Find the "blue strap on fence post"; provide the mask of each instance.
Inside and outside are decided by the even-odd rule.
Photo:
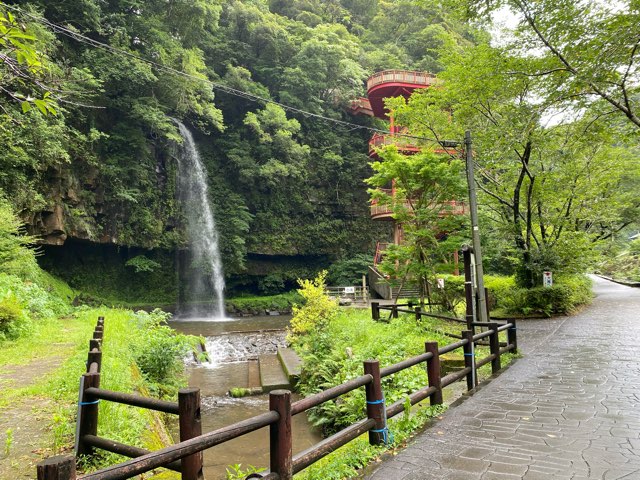
[[[94,405],[99,403],[100,401],[99,399],[94,401],[88,402],[79,402],[78,405],[81,406]]]
[[[382,433],[383,437],[384,444],[388,445],[393,443],[394,439],[393,433],[389,429],[387,423],[387,416],[384,396],[382,399],[373,401],[366,401],[366,403],[372,405],[383,404],[384,422],[384,427],[381,429],[372,429],[369,431],[376,433]]]

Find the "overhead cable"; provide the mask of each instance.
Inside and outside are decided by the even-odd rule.
[[[77,41],[108,52],[112,54],[121,55],[146,63],[160,70],[182,77],[206,83],[213,89],[234,96],[245,99],[250,101],[276,105],[287,111],[295,113],[311,118],[347,127],[353,130],[364,130],[389,135],[389,131],[332,118],[295,107],[267,98],[212,81],[204,77],[193,75],[128,51],[106,44],[63,26],[50,21],[43,17],[38,16],[12,5],[2,4],[4,6],[48,27],[53,31]],[[394,133],[393,136],[425,141],[435,143],[447,147],[458,145],[458,142],[444,142],[431,138],[400,133]]]

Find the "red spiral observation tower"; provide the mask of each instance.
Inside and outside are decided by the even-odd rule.
[[[367,81],[367,98],[363,97],[353,101],[350,109],[352,114],[373,116],[389,121],[389,134],[375,133],[369,141],[369,157],[378,158],[377,152],[379,148],[389,145],[395,145],[400,153],[410,155],[420,152],[420,147],[414,144],[409,137],[398,135],[401,131],[394,123],[394,117],[386,110],[384,102],[386,98],[400,97],[409,98],[416,89],[422,89],[432,87],[438,83],[436,75],[426,72],[399,70],[386,70],[373,74]],[[402,243],[403,237],[402,225],[393,218],[393,209],[391,205],[382,205],[374,200],[371,204],[371,218],[376,220],[393,222],[393,243],[398,245]],[[466,205],[462,202],[450,201],[443,206],[441,215],[461,215],[467,213]],[[379,263],[388,243],[378,242],[374,259],[374,266]],[[386,190],[390,195],[395,196],[395,182]]]

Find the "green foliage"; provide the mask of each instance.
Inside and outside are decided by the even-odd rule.
[[[551,288],[537,287],[530,289],[519,287],[514,276],[503,276],[485,275],[484,280],[485,287],[489,290],[490,309],[496,314],[503,315],[538,315],[547,316],[569,314],[579,307],[590,303],[593,296],[591,279],[583,275],[566,275],[554,276],[554,284]],[[465,301],[464,286],[464,277],[441,275],[445,280],[445,291],[437,290],[434,295],[435,300],[443,301],[454,310],[459,310]]]
[[[21,227],[21,223],[13,211],[9,203],[0,196],[0,273],[11,274],[17,275],[25,279],[33,277],[38,270],[34,250],[30,248],[33,242],[32,238],[25,235]]]
[[[168,315],[158,311],[149,314],[119,309],[93,309],[82,307],[76,309],[73,316],[63,322],[57,320],[55,329],[67,329],[72,336],[66,340],[74,342],[73,354],[43,382],[42,395],[52,399],[60,407],[56,413],[61,419],[56,428],[60,430],[58,442],[66,448],[73,443],[77,405],[78,377],[85,371],[86,351],[86,339],[90,337],[98,316],[105,317],[105,337],[103,343],[101,386],[110,390],[147,395],[166,395],[173,401],[176,397],[177,389],[185,385],[185,378],[182,374],[183,362],[176,360],[177,350],[176,345],[191,342],[180,338],[170,339],[171,333],[164,329],[162,323]],[[158,416],[150,410],[133,408],[112,402],[100,402],[100,433],[108,438],[127,444],[149,449],[157,449],[163,446],[157,437],[157,428],[161,424]],[[84,459],[82,464],[88,471],[122,461],[122,457],[104,452],[89,459]],[[136,363],[138,356],[150,373],[143,374]],[[153,383],[154,379],[160,379],[161,384]],[[172,369],[173,364],[181,368]]]
[[[241,398],[251,394],[251,390],[247,388],[238,387],[234,387],[229,390],[229,395],[234,398]]]
[[[515,289],[509,292],[509,296],[502,301],[502,305],[508,313],[512,313],[528,315],[542,315],[548,317],[559,314],[569,314],[577,307],[589,303],[593,296],[591,290],[591,282],[588,278],[581,276],[566,278],[563,283],[558,282],[551,287],[537,287],[529,289]]]
[[[635,282],[640,282],[640,238],[629,242],[621,252],[610,254],[604,257],[598,266],[598,270],[605,275],[619,280]]]
[[[175,253],[158,249],[153,251],[123,248],[107,245],[94,245],[69,241],[66,247],[43,247],[44,254],[39,260],[43,268],[66,281],[72,288],[78,291],[78,299],[85,303],[96,305],[131,305],[139,307],[149,305],[174,305],[178,297],[176,274]]]
[[[485,231],[490,231],[487,253],[489,258],[499,259],[498,266],[503,273],[517,272],[518,283],[525,288],[540,285],[541,271],[548,270],[564,274],[584,273],[593,263],[595,246],[600,239],[607,238],[638,218],[637,186],[640,181],[639,163],[627,159],[637,155],[637,140],[602,122],[603,111],[598,109],[564,116],[561,122],[550,123],[548,118],[567,106],[557,98],[557,89],[540,93],[546,100],[532,100],[531,93],[537,82],[536,77],[517,73],[550,66],[537,57],[495,46],[488,39],[474,46],[465,39],[448,34],[441,56],[445,68],[439,76],[442,80],[441,88],[424,90],[412,96],[408,103],[397,101],[391,104],[395,109],[397,123],[408,127],[414,135],[459,139],[465,130],[473,130],[477,181]]]
[[[6,439],[5,437],[4,451],[4,455],[7,456],[9,455],[11,448],[13,444],[13,429],[9,428],[5,431]]]
[[[14,294],[10,294],[0,299],[0,341],[7,339],[12,339],[16,338],[28,330],[29,324],[27,317],[21,304]]]
[[[362,281],[362,276],[367,274],[369,266],[373,265],[373,256],[366,254],[358,254],[348,258],[334,262],[329,268],[327,276],[327,283],[333,286],[341,286],[360,285]]]
[[[282,312],[286,312],[291,310],[294,304],[303,302],[302,297],[296,292],[288,292],[290,293],[268,296],[245,296],[241,297],[227,298],[225,302],[227,312],[251,312],[262,313],[267,310],[273,310]]]
[[[461,200],[465,191],[462,164],[459,158],[453,158],[429,149],[414,155],[402,155],[394,145],[379,152],[380,160],[372,163],[374,174],[366,183],[376,188],[369,190],[373,201],[389,207],[395,220],[402,224],[403,240],[401,245],[390,245],[379,268],[384,273],[390,276],[417,281],[423,299],[428,290],[427,285],[433,282],[437,264],[443,263],[449,253],[462,243],[462,238],[459,234],[464,224],[464,216],[450,214],[450,201]],[[393,181],[394,189],[388,190]]]
[[[13,14],[0,5],[0,68],[1,78],[0,85],[3,96],[19,104],[23,113],[29,112],[34,106],[44,115],[57,113],[57,105],[46,85],[48,73],[48,61],[42,52],[42,39],[38,39],[32,30],[25,25],[18,22]],[[37,93],[38,97],[31,96]],[[7,110],[3,109],[6,115]]]
[[[471,0],[457,3],[468,7],[468,13],[475,19],[482,17],[487,18],[492,10],[503,7],[509,12],[518,16],[520,20],[502,47],[521,60],[517,74],[528,81],[531,93],[542,103],[554,103],[570,109],[591,108],[606,108],[608,115],[614,114],[636,131],[640,126],[638,114],[638,81],[640,77],[640,70],[637,63],[638,51],[634,48],[636,27],[640,19],[640,10],[635,2],[627,2],[617,5],[595,1],[561,2],[546,0],[531,2],[516,0],[481,1]],[[533,48],[538,51],[535,56],[529,55]]]
[[[301,356],[304,363],[298,388],[303,396],[307,396],[362,375],[362,361],[373,358],[378,359],[382,366],[389,365],[424,351],[424,343],[428,338],[446,345],[451,340],[441,332],[451,327],[429,322],[418,324],[410,316],[394,319],[389,323],[373,322],[369,312],[352,309],[340,309],[334,317],[320,329],[308,330],[307,334],[296,339],[293,345]],[[325,433],[331,433],[362,418],[365,392],[359,389],[335,401],[327,402],[309,412],[309,418],[316,425],[321,427]],[[384,379],[383,384],[386,401],[390,404],[426,385],[428,381],[424,368],[411,368]]]
[[[293,317],[291,321],[289,339],[292,343],[301,345],[303,340],[304,336],[313,332],[321,332],[331,321],[336,315],[338,311],[338,306],[337,301],[333,300],[325,293],[327,272],[323,271],[314,279],[299,280],[300,289],[298,289],[298,293],[304,298],[304,305],[294,305],[293,310]]]
[[[226,480],[245,480],[249,475],[254,474],[258,474],[266,470],[263,468],[258,468],[249,464],[245,469],[242,464],[234,464],[226,467]]]
[[[7,339],[14,339],[30,331],[34,321],[66,313],[69,309],[68,287],[64,286],[62,282],[41,271],[35,260],[35,252],[32,247],[33,238],[23,235],[20,222],[6,201],[0,196],[0,342]]]
[[[194,342],[195,338],[176,333],[166,322],[172,315],[156,309],[150,313],[139,311],[135,313],[135,320],[138,324],[138,335],[132,343],[132,349],[135,362],[146,379],[154,386],[154,390],[158,389],[161,396],[175,394],[182,381],[180,376],[184,368],[184,358],[189,351],[194,350]]]
[[[136,273],[145,272],[152,272],[161,266],[161,264],[155,261],[154,261],[143,255],[139,255],[128,260],[124,265],[134,268]]]
[[[174,143],[181,140],[170,116],[182,119],[194,132],[210,177],[210,192],[220,227],[226,275],[244,274],[248,255],[324,255],[338,259],[369,250],[382,226],[371,223],[367,213],[367,196],[361,181],[370,175],[366,150],[367,132],[340,128],[271,105],[259,105],[217,90],[215,97],[208,80],[338,119],[373,125],[377,120],[350,117],[345,111],[352,99],[363,94],[363,81],[373,68],[439,68],[440,31],[451,30],[467,35],[467,26],[451,21],[441,9],[409,2],[345,1],[239,1],[203,0],[173,3],[169,10],[163,0],[144,1],[144,16],[128,2],[18,0],[13,5],[129,53],[121,56],[59,36],[25,15],[15,21],[36,39],[22,42],[35,45],[57,86],[64,90],[55,118],[34,107],[19,125],[0,121],[0,186],[18,209],[35,226],[34,233],[52,234],[57,242],[63,237],[129,246],[173,249],[184,245],[176,199]],[[146,57],[161,65],[182,71],[196,78],[170,74],[136,58]],[[268,278],[262,286],[265,294],[280,288],[278,278]],[[54,229],[43,217],[59,220]]]

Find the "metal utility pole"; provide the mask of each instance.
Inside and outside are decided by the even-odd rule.
[[[472,148],[472,141],[470,131],[465,131],[466,166],[469,191],[470,208],[472,229],[472,241],[474,254],[475,258],[478,304],[476,311],[478,317],[478,321],[484,323],[488,322],[487,313],[487,305],[484,286],[482,258],[478,220],[478,211],[476,189],[474,174],[474,166]]]

